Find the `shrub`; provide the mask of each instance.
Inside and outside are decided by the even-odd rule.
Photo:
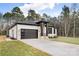
[[[57,35],[55,34],[49,34],[48,37],[51,38],[57,38]]]

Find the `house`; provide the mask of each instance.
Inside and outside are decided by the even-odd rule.
[[[8,36],[13,39],[19,39],[17,40],[24,39],[39,39],[41,37],[46,36],[46,37],[51,34],[52,35],[57,35],[57,29],[52,26],[48,26],[48,22],[46,21],[45,21],[41,20],[43,21],[38,21],[32,22],[22,23],[20,22],[16,23],[9,28],[8,31]]]

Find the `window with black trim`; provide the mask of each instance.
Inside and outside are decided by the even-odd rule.
[[[54,29],[54,35],[55,33],[55,27]]]
[[[52,28],[48,28],[48,34],[52,34]]]

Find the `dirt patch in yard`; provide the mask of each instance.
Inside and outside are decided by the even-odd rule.
[[[0,42],[5,41],[7,37],[3,35],[0,35]]]

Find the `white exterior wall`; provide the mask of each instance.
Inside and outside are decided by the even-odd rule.
[[[54,28],[52,28],[52,34],[54,34]]]
[[[45,37],[46,35],[46,27],[44,25],[44,33],[43,31]]]
[[[57,35],[57,30],[58,29],[52,28],[52,33],[53,35]],[[54,34],[54,29],[55,29],[55,33]]]
[[[38,30],[38,39],[40,36],[40,26],[28,25],[22,25],[18,24],[17,27],[17,39],[21,39],[21,29],[34,29]]]
[[[18,39],[18,40],[21,39],[21,29],[34,29],[38,30],[38,38],[42,37],[41,36],[41,28],[40,30],[41,27],[40,26],[28,25],[16,24],[18,25],[16,25],[12,28],[9,30],[9,37],[12,37]],[[54,28],[52,26],[52,34],[48,34],[48,37],[50,35],[54,36],[55,35],[57,36],[57,29],[55,29],[55,34],[54,33]],[[43,32],[46,36],[46,27],[44,27],[44,32]],[[12,34],[12,30],[14,30],[14,33],[13,33]],[[14,36],[12,35],[14,34]]]
[[[52,26],[52,34],[50,35],[58,35],[57,34],[57,29],[54,28]],[[44,27],[44,33],[46,36],[46,27]],[[54,29],[55,29],[55,34],[54,33]],[[49,35],[51,34],[47,34]]]
[[[57,29],[55,29],[55,34],[57,37]]]
[[[57,36],[57,29],[53,28],[52,26],[52,34],[48,34],[48,36],[54,36],[52,37]],[[55,29],[55,33],[54,34],[54,29]]]
[[[16,38],[16,27],[18,26],[15,26],[9,30],[9,37],[14,38]],[[13,34],[12,32],[13,30]]]

